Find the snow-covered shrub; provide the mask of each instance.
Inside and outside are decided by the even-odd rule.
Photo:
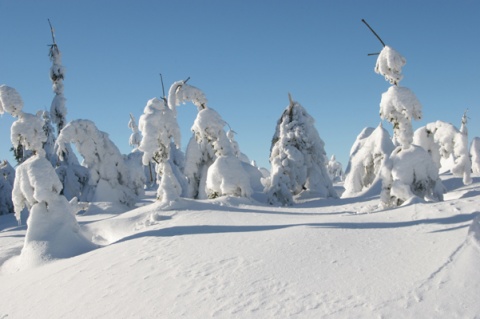
[[[349,163],[347,169],[344,186],[345,190],[344,196],[354,194],[362,191],[370,187],[379,176],[383,163],[390,155],[395,148],[391,140],[389,133],[380,124],[376,129],[370,128],[365,128],[357,138],[351,150]]]
[[[420,146],[426,150],[430,155],[437,168],[446,171],[450,170],[455,176],[463,176],[463,180],[466,185],[471,183],[471,179],[470,175],[471,169],[471,164],[468,149],[467,134],[461,132],[453,125],[449,123],[441,121],[437,121],[429,124],[416,130],[414,136],[414,144]],[[453,163],[448,163],[451,158]],[[465,133],[466,129],[464,126],[463,130]]]
[[[20,214],[25,206],[29,209],[30,213],[27,223],[28,227],[23,248],[21,254],[21,262],[25,268],[51,259],[72,257],[95,248],[94,244],[84,237],[74,215],[74,209],[64,196],[60,195],[62,185],[51,164],[44,156],[43,152],[39,152],[17,167],[17,173],[13,190],[13,201],[17,218],[20,222]]]
[[[11,165],[6,160],[0,163],[0,215],[2,215],[14,212],[14,209],[12,199],[12,192],[15,176],[15,171]]]
[[[403,148],[399,146],[393,151],[389,159],[386,160],[385,164],[382,168],[382,188],[381,199],[383,207],[399,206],[415,197],[431,201],[439,201],[443,200],[443,194],[445,191],[438,174],[438,170],[434,164],[432,159],[427,152],[420,146],[412,145],[407,149]]]
[[[249,178],[243,167],[239,158],[235,156],[233,147],[224,130],[225,122],[218,113],[214,110],[206,106],[199,111],[192,127],[194,134],[188,146],[186,156],[185,174],[189,181],[189,195],[195,198],[212,198],[225,195],[240,196],[249,196],[252,192]],[[236,178],[242,174],[246,177],[244,178]],[[213,182],[221,182],[215,186]]]
[[[480,174],[480,137],[474,137],[472,140],[470,148],[470,152],[472,167],[472,172],[476,174]]]
[[[275,133],[272,140],[272,144],[270,156],[270,160],[272,171],[265,190],[271,204],[289,205],[293,204],[293,196],[305,191],[315,193],[322,197],[338,197],[326,170],[324,143],[320,137],[314,125],[314,120],[300,104],[292,100],[289,95],[290,102],[277,123]]]
[[[163,201],[171,201],[181,196],[184,192],[182,185],[186,185],[183,175],[177,165],[183,167],[183,163],[175,162],[172,154],[180,151],[180,140],[181,142],[180,130],[175,113],[166,104],[165,100],[161,100],[154,98],[147,102],[144,112],[139,120],[139,128],[143,135],[141,142],[138,149],[143,152],[143,165],[148,165],[152,162],[157,163],[157,178],[160,179],[157,194],[157,198]]]
[[[141,192],[132,182],[130,175],[122,155],[118,149],[109,138],[107,133],[98,130],[94,123],[88,120],[76,120],[67,124],[62,130],[57,139],[57,154],[62,160],[63,154],[67,152],[66,146],[70,143],[74,143],[79,153],[84,159],[82,163],[89,171],[89,185],[94,189],[93,196],[90,200],[97,201],[102,201],[117,202],[128,205],[133,205],[136,200],[136,195]]]

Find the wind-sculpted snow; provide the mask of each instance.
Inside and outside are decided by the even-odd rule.
[[[169,206],[155,201],[155,192],[151,192],[142,206],[126,212],[121,211],[119,206],[92,205],[86,213],[78,216],[82,231],[104,247],[68,259],[52,260],[43,266],[17,272],[14,266],[26,229],[13,226],[8,215],[0,217],[0,261],[1,294],[9,298],[0,308],[3,317],[68,318],[313,318],[476,318],[480,312],[478,297],[480,290],[480,249],[473,239],[478,229],[479,195],[462,198],[464,193],[479,188],[480,177],[475,176],[472,185],[464,186],[460,178],[443,175],[449,188],[449,201],[434,203],[421,203],[386,211],[371,210],[378,202],[378,197],[328,200],[315,198],[292,207],[271,207],[246,198],[223,197],[205,201],[182,199]]]

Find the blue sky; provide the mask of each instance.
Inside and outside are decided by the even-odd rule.
[[[128,141],[131,132],[127,126],[130,112],[138,119],[149,98],[162,96],[159,73],[163,74],[167,89],[175,81],[191,77],[189,83],[205,91],[210,107],[218,111],[235,131],[241,150],[260,165],[268,167],[269,150],[277,119],[288,104],[288,91],[315,118],[317,130],[324,141],[328,156],[335,154],[346,168],[350,149],[356,137],[364,127],[378,125],[381,120],[378,114],[381,95],[390,85],[373,71],[376,59],[366,54],[381,51],[381,44],[360,20],[365,18],[387,44],[399,51],[407,60],[401,85],[411,88],[423,105],[423,119],[414,123],[414,129],[437,120],[447,121],[459,127],[462,113],[469,108],[469,137],[480,136],[480,18],[480,1],[312,1],[193,0],[179,1],[32,1],[0,0],[0,83],[16,88],[25,101],[24,111],[33,113],[41,109],[49,110],[53,95],[49,75],[48,45],[52,42],[47,19],[51,18],[66,69],[65,88],[69,120],[89,119],[95,122],[100,130],[107,132],[123,154],[131,151]],[[9,131],[13,118],[6,113],[0,119],[0,157],[11,160]],[[190,128],[196,115],[196,108],[189,103],[178,109],[184,147],[190,137]],[[391,131],[391,125],[385,122],[383,126]]]

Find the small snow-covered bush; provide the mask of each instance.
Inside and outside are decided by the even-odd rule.
[[[395,148],[391,140],[389,133],[380,124],[376,129],[370,128],[365,128],[357,138],[351,150],[349,163],[347,169],[344,186],[346,191],[343,196],[352,195],[370,187],[379,176],[383,163],[390,155]]]
[[[206,183],[206,193],[209,198],[214,198],[226,195],[241,197],[250,197],[252,193],[252,189],[250,183],[250,176],[245,171],[241,161],[237,157],[230,155],[222,156],[217,157],[214,163],[209,168]]]
[[[407,149],[398,146],[382,168],[382,189],[381,199],[383,207],[399,206],[415,197],[432,201],[442,201],[445,190],[439,178],[438,171],[432,159],[427,152],[420,146],[412,145]]]

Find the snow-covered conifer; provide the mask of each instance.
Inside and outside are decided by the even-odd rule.
[[[186,183],[180,169],[178,168],[178,164],[183,167],[183,163],[177,163],[172,156],[175,152],[180,152],[181,141],[180,130],[176,117],[175,112],[170,109],[164,99],[153,98],[147,102],[144,112],[139,120],[139,128],[143,135],[141,142],[138,149],[143,152],[143,165],[149,165],[153,160],[157,165],[157,174],[159,181],[159,187],[157,191],[157,199],[167,202],[174,200],[183,194]]]
[[[441,121],[437,121],[429,124],[416,130],[414,136],[414,144],[422,147],[429,153],[437,169],[444,171],[450,171],[456,176],[463,176],[464,185],[468,185],[471,181],[470,173],[471,171],[471,164],[468,149],[468,145],[466,131],[466,127],[462,128],[464,134],[453,125],[449,123]]]
[[[53,167],[57,167],[58,158],[55,152],[55,135],[53,126],[51,124],[51,120],[49,112],[45,111],[41,111],[36,114],[43,119],[44,123],[43,128],[44,132],[47,137],[47,139],[43,147],[46,153],[46,158],[51,162]]]
[[[377,128],[365,128],[357,138],[351,150],[349,163],[347,168],[345,181],[344,185],[345,189],[343,196],[351,195],[362,191],[373,185],[375,180],[379,177],[380,171],[384,161],[389,157],[395,147],[392,142],[389,133],[379,124]]]
[[[275,133],[272,140],[272,144],[270,156],[270,161],[272,169],[266,190],[271,204],[289,205],[293,204],[293,196],[305,191],[315,193],[322,197],[338,197],[326,170],[324,143],[320,137],[314,125],[314,120],[300,104],[292,100],[289,95],[290,102],[277,123]]]
[[[61,160],[64,153],[67,153],[66,145],[70,143],[74,143],[78,151],[84,159],[82,163],[89,171],[89,185],[93,191],[89,196],[89,200],[100,201],[118,202],[127,205],[133,205],[138,194],[142,192],[132,181],[131,177],[122,155],[113,142],[109,139],[108,134],[99,130],[92,121],[86,120],[76,120],[67,124],[62,130],[57,139],[57,154]]]
[[[422,148],[412,144],[414,135],[411,121],[421,119],[422,115],[421,105],[412,91],[407,88],[398,86],[403,77],[402,68],[406,63],[406,59],[389,46],[384,46],[377,59],[375,71],[385,77],[392,85],[382,96],[380,104],[380,117],[392,123],[394,132],[394,141],[398,146],[382,168],[382,189],[381,200],[383,206],[393,206],[400,205],[414,196],[431,200],[443,200],[443,187],[438,176],[438,170],[428,152]]]
[[[470,153],[472,165],[472,172],[475,174],[480,174],[480,137],[474,137],[472,140],[470,148]]]
[[[14,212],[14,209],[12,199],[12,192],[15,176],[15,171],[11,165],[6,160],[0,163],[0,215],[2,215]]]
[[[336,159],[335,155],[332,155],[330,159],[327,164],[327,169],[330,179],[334,182],[339,182],[343,180],[343,169],[342,164],[338,161]]]
[[[128,123],[128,127],[132,130],[132,133],[129,139],[129,145],[130,145],[135,149],[137,149],[141,143],[142,138],[138,127],[135,119],[133,115],[131,113],[130,115],[130,119]]]
[[[52,121],[57,127],[58,134],[66,124],[66,116],[67,110],[65,104],[66,104],[66,100],[64,96],[64,86],[63,82],[65,74],[65,70],[62,64],[61,57],[61,53],[56,43],[55,38],[53,27],[50,24],[51,28],[53,42],[50,46],[49,56],[52,63],[50,70],[50,78],[52,82],[52,88],[55,94],[55,96],[51,104],[50,115],[51,113]]]

